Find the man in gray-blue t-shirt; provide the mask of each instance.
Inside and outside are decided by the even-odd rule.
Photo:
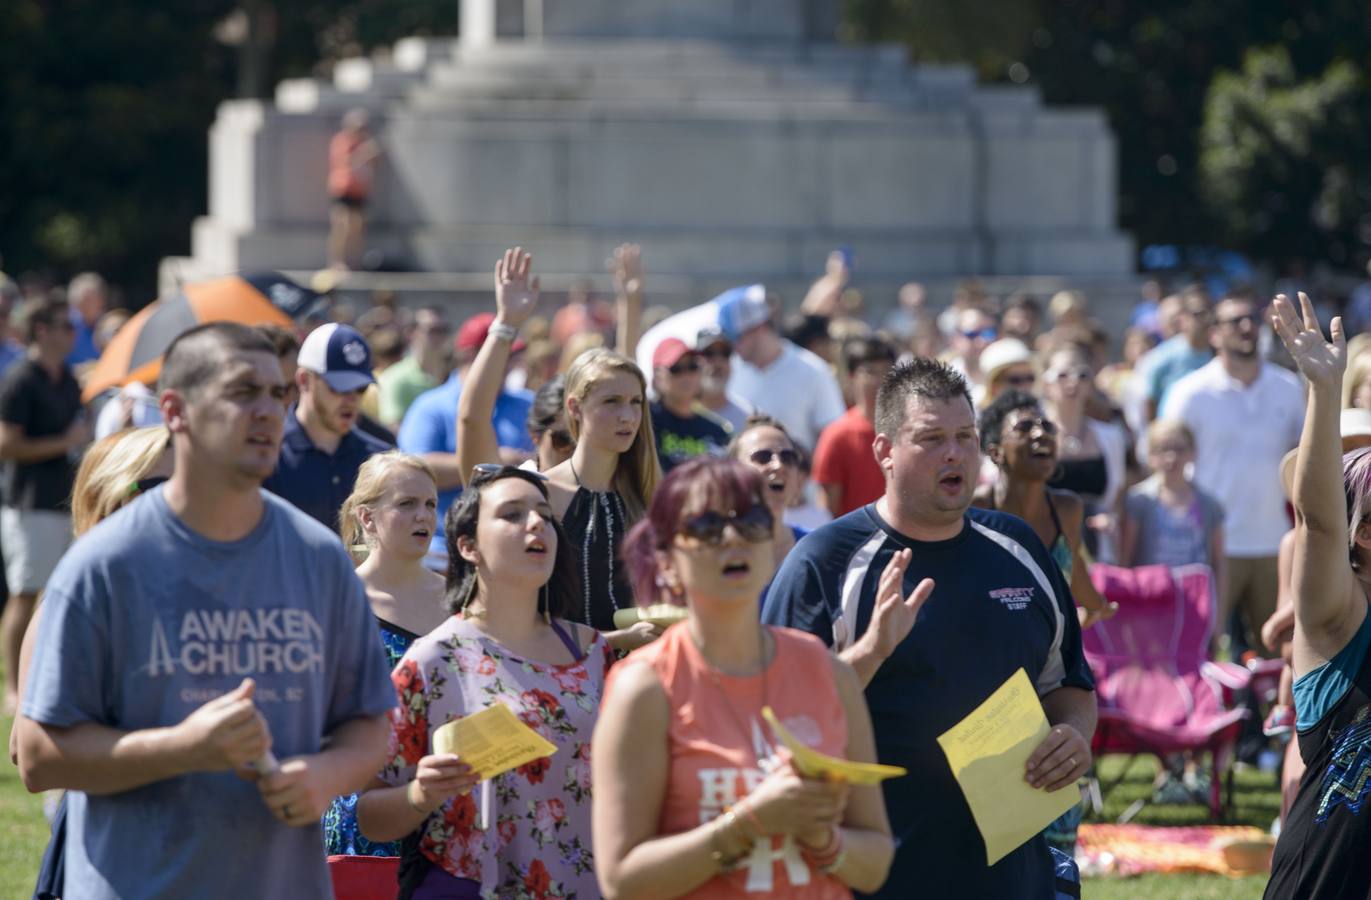
[[[276,464],[282,427],[284,386],[272,347],[251,329],[220,324],[189,331],[169,350],[163,370],[160,404],[176,448],[174,477],[89,531],[64,558],[50,581],[19,721],[20,770],[29,789],[70,788],[65,867],[67,897],[326,898],[331,896],[318,820],[332,797],[363,787],[384,763],[387,733],[384,714],[396,701],[365,594],[336,535],[259,486]],[[268,748],[280,767],[259,776],[247,764],[266,769]]]

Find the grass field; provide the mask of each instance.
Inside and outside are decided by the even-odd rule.
[[[7,754],[0,766],[0,900],[26,900],[31,896],[38,864],[49,837],[40,798],[26,793]],[[1088,879],[1082,895],[1091,900],[1250,900],[1261,897],[1266,878],[1235,879],[1207,875],[1168,875],[1121,879]],[[1238,773],[1233,824],[1255,825],[1266,830],[1279,812],[1279,796],[1272,775],[1248,771]],[[1106,799],[1102,821],[1114,821],[1133,800],[1150,797],[1155,765],[1151,760],[1139,759],[1123,782]],[[1198,805],[1175,806],[1146,806],[1134,821],[1139,824],[1168,825],[1197,825],[1208,823],[1208,810]],[[1103,759],[1100,767],[1108,780],[1118,776],[1127,760],[1121,756]],[[0,736],[7,741],[11,723],[8,718],[0,717]]]

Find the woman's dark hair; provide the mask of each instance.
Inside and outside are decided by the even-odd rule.
[[[980,415],[978,425],[980,445],[983,452],[988,451],[991,446],[999,445],[1002,439],[1004,421],[1015,411],[1025,409],[1042,411],[1041,399],[1025,391],[1014,389],[1000,394]]]
[[[526,429],[536,444],[540,437],[554,426],[558,418],[562,415],[565,398],[565,384],[563,375],[559,375],[543,384],[536,393],[526,419]]]
[[[715,502],[740,513],[756,505],[764,505],[762,477],[753,469],[733,459],[701,456],[691,459],[677,466],[665,477],[652,499],[646,514],[628,533],[622,545],[622,558],[628,569],[637,605],[645,606],[660,602],[662,592],[658,584],[658,566],[657,552],[669,546],[685,516]]]
[[[537,473],[510,466],[503,466],[488,475],[478,471],[446,513],[444,527],[448,562],[445,587],[446,600],[449,611],[455,613],[466,607],[476,595],[477,569],[460,554],[458,541],[462,537],[475,538],[479,516],[481,495],[484,489],[501,480],[517,478],[534,485],[544,498],[548,498],[546,478]],[[580,603],[574,587],[580,583],[573,552],[561,524],[554,517],[550,523],[557,539],[553,571],[540,596],[539,611],[551,617],[566,618],[580,618],[578,610]]]

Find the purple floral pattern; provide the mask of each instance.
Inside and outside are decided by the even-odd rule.
[[[479,881],[484,896],[525,900],[584,899],[599,897],[591,848],[590,740],[611,656],[607,643],[598,634],[583,661],[559,665],[523,660],[480,632],[474,625],[455,616],[411,647],[392,674],[400,703],[391,715],[390,760],[380,776],[389,784],[405,784],[412,778],[419,759],[430,751],[432,730],[445,723],[500,702],[559,749],[555,755],[516,768],[445,804],[421,825],[421,853],[453,876]]]

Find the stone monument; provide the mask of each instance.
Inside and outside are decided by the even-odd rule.
[[[366,107],[384,151],[368,215],[368,244],[398,267],[429,272],[487,273],[500,250],[516,243],[534,249],[541,272],[596,273],[613,246],[625,240],[641,242],[654,277],[681,285],[686,296],[745,281],[800,285],[815,276],[834,247],[850,247],[862,278],[881,284],[966,276],[1060,276],[1123,281],[1133,270],[1133,242],[1116,228],[1116,145],[1101,110],[1046,108],[1034,87],[978,85],[969,67],[912,65],[901,47],[844,45],[834,41],[838,0],[462,0],[460,39],[403,39],[389,55],[339,62],[330,80],[283,81],[273,102],[226,101],[210,132],[210,212],[193,225],[193,259],[180,264],[188,276],[258,268],[306,270],[324,265],[328,204],[325,188],[327,143],[347,108]]]

